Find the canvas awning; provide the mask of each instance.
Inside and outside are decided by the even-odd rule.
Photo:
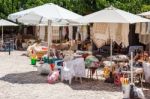
[[[3,27],[6,26],[18,26],[18,25],[9,21],[2,19],[0,21],[0,25],[2,28],[2,44],[3,42]]]

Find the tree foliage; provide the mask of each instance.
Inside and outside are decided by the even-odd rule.
[[[102,9],[111,5],[118,8],[135,14],[147,11],[150,11],[150,0],[0,0],[0,18],[7,18],[8,15],[15,12],[19,11],[23,9],[26,9],[41,5],[47,3],[53,3],[58,4],[58,5],[68,9],[82,15],[86,15]]]

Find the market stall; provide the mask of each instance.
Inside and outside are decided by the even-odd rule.
[[[0,26],[2,27],[1,31],[2,30],[2,37],[1,35],[2,38],[0,42],[0,49],[2,50],[6,50],[4,51],[8,50],[8,44],[9,42],[11,46],[10,46],[13,51],[14,47],[14,38],[7,38],[5,36],[5,40],[4,37],[4,33],[3,32],[4,32],[3,27],[6,26],[17,26],[17,24],[11,22],[3,19],[0,20]],[[6,41],[4,43],[4,40]],[[7,42],[6,40],[7,39]]]
[[[84,23],[84,22],[89,23],[97,23],[95,24],[99,23],[103,24],[103,31],[100,31],[100,34],[106,34],[105,38],[104,38],[107,42],[107,39],[110,39],[110,63],[112,66],[112,55],[113,55],[112,51],[113,47],[112,48],[113,41],[116,41],[118,43],[123,42],[121,43],[127,44],[129,43],[126,43],[126,40],[123,40],[123,38],[127,38],[129,32],[126,31],[129,29],[129,24],[144,22],[149,22],[150,20],[146,19],[141,17],[124,11],[113,7],[112,6],[107,8],[106,8],[100,11],[87,15],[84,17],[80,19],[79,20]],[[128,29],[125,30],[123,34],[126,33],[126,36],[123,36],[121,31],[120,29],[123,27],[119,27],[122,25],[127,25]],[[112,71],[113,69],[111,65],[111,70],[110,74],[112,74]],[[114,26],[117,24],[118,24],[118,27]],[[93,33],[93,31],[91,35],[95,34]],[[118,29],[116,28],[119,28],[119,31]],[[121,37],[122,39],[120,39]]]

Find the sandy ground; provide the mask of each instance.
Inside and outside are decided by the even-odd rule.
[[[83,79],[83,83],[81,84],[77,81],[73,81],[72,85],[69,85],[68,82],[59,82],[55,84],[48,84],[46,80],[47,76],[42,76],[38,74],[37,69],[37,68],[31,65],[30,66],[30,61],[28,57],[21,55],[26,52],[17,51],[13,51],[10,56],[5,52],[0,52],[0,99],[122,99],[122,95],[121,88],[116,86],[112,84],[105,83],[101,80],[97,80]],[[147,95],[149,93],[150,95],[150,91],[146,91]],[[149,99],[150,99],[150,98],[146,98]]]

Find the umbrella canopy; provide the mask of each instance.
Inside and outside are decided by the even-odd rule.
[[[39,15],[32,12],[31,12],[27,14],[26,14],[23,16],[17,19],[17,21],[26,25],[46,25],[44,26],[48,25],[48,19],[44,17]],[[65,26],[70,24],[75,25],[80,23],[73,21],[73,18],[72,20],[66,19],[57,19],[53,20],[53,21],[51,25],[54,26]]]
[[[33,8],[22,11],[12,14],[11,13],[8,17],[8,19],[15,21],[17,21],[17,19],[21,18],[23,18],[19,20],[23,20],[27,22],[33,22],[33,24],[38,23],[36,22],[41,23],[43,20],[43,22],[47,20],[48,22],[47,21],[48,25],[48,45],[49,47],[52,43],[52,38],[51,40],[52,34],[51,36],[52,31],[51,26],[52,26],[52,22],[54,21],[61,20],[67,20],[72,21],[76,19],[81,18],[82,16],[68,10],[58,6],[59,5],[52,4],[54,3],[48,3],[50,4],[46,4]]]
[[[147,18],[150,18],[150,11],[146,11],[148,12],[144,12],[140,14],[137,15],[143,16]]]
[[[78,20],[81,22],[94,23],[100,23],[98,22],[103,23],[132,23],[130,24],[134,23],[145,22],[150,22],[150,20],[146,19],[141,17],[128,12],[126,12],[122,10],[115,8],[111,6],[111,7],[106,8],[97,12],[87,15],[84,17]]]
[[[17,24],[11,22],[3,19],[1,19],[0,22],[0,26],[17,26]]]
[[[17,26],[17,24],[11,22],[3,19],[0,20],[0,25],[2,28],[2,44],[3,42],[3,26]]]
[[[31,13],[32,15],[27,16],[27,17],[30,21],[41,20],[39,21],[45,20],[45,18],[49,20],[65,19],[68,20],[74,20],[82,17],[82,16],[70,11],[59,6],[52,3],[47,3],[49,4],[45,4],[34,8],[32,8],[25,10],[15,13],[9,15],[8,18],[9,19],[15,21],[17,21],[17,19],[23,17],[23,16]],[[38,16],[36,18],[36,15],[40,15]],[[40,18],[43,17],[42,19]],[[33,18],[32,16],[33,14]]]

